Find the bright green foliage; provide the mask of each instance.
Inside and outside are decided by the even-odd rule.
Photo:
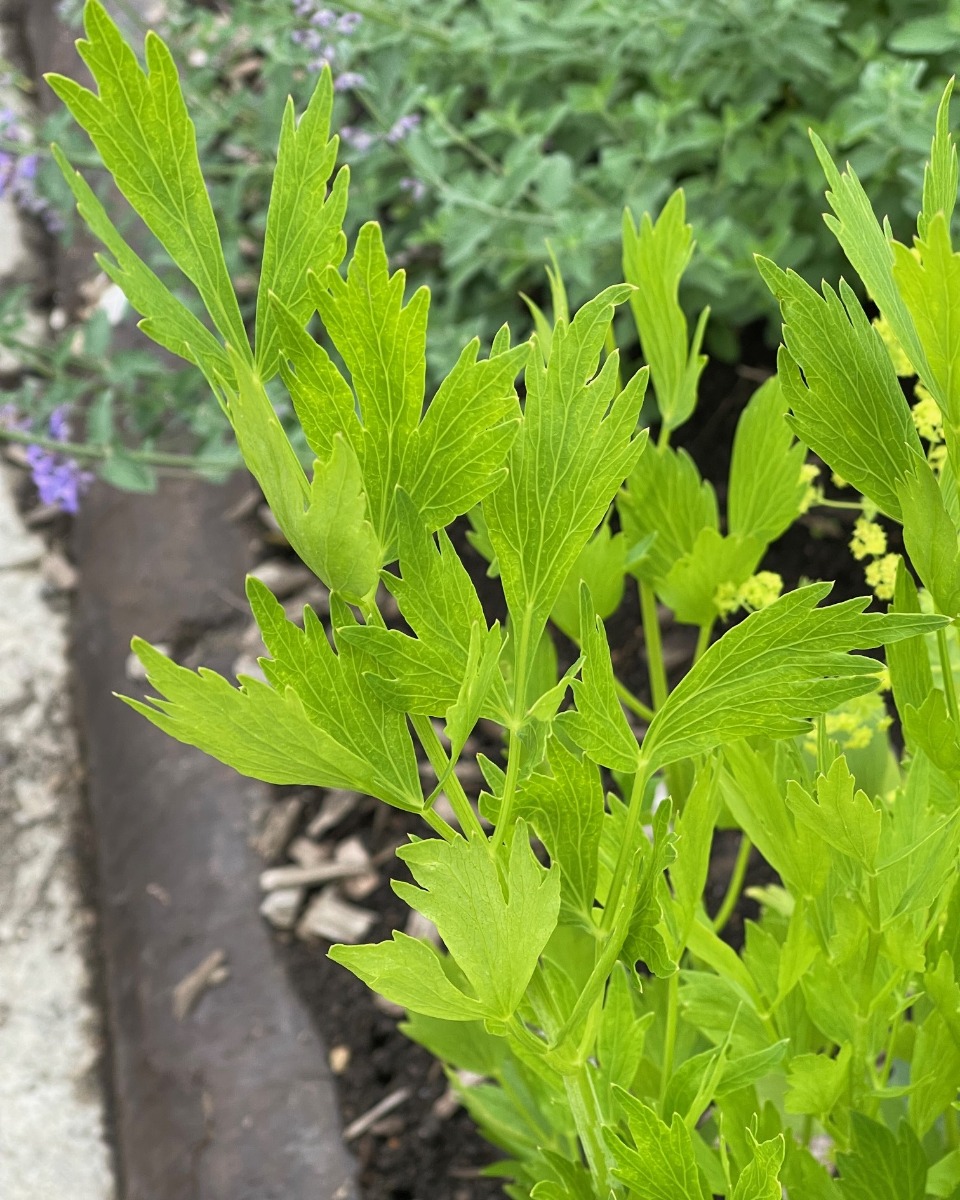
[[[199,291],[218,339],[134,257],[75,176],[70,181],[154,335],[205,371],[290,544],[331,590],[328,623],[307,608],[299,625],[259,581],[247,593],[266,646],[262,681],[189,670],[136,641],[155,699],[127,702],[162,729],[243,771],[274,782],[352,787],[420,815],[429,829],[397,851],[412,879],[394,890],[438,930],[440,948],[399,932],[379,946],[334,946],[332,956],[408,1013],[408,1032],[442,1058],[469,1114],[507,1157],[499,1167],[515,1200],[852,1200],[956,1194],[953,1111],[960,1079],[960,818],[960,723],[951,646],[958,603],[954,439],[947,421],[946,456],[925,456],[883,344],[849,289],[819,294],[769,263],[763,266],[788,315],[782,376],[757,390],[738,427],[723,526],[713,490],[668,436],[690,411],[699,362],[675,298],[691,244],[680,198],[636,233],[627,253],[650,303],[623,284],[572,310],[557,263],[550,278],[555,322],[536,307],[537,337],[513,350],[503,328],[485,358],[471,341],[431,400],[426,394],[428,297],[390,269],[379,228],[362,226],[342,277],[344,173],[335,177],[328,77],[300,122],[285,108],[255,351],[234,326],[215,254],[200,269],[189,247],[214,239],[189,127],[163,50],[152,40],[146,78],[95,0],[90,0],[91,54],[103,99],[65,88],[145,216]],[[816,582],[782,594],[756,567],[812,496],[791,427],[866,497],[905,525],[892,612],[868,611],[865,598],[823,606],[832,585]],[[887,235],[864,208],[850,175],[831,179],[845,239],[867,253],[887,302],[913,330],[941,400],[952,395],[952,348],[932,249],[903,296]],[[623,383],[610,335],[616,306],[634,298],[663,416],[655,447],[639,425],[647,368]],[[640,699],[622,682],[623,646],[611,648],[603,621],[621,603],[627,570],[637,578],[650,690]],[[447,527],[466,512],[503,592],[506,622],[491,621]],[[925,194],[925,247],[942,236],[953,164],[942,112]],[[657,601],[700,629],[696,650],[679,683],[666,674]],[[879,660],[857,652],[886,645],[908,753],[898,763],[883,732]],[[754,849],[773,872],[739,938],[724,939]],[[728,902],[712,912],[717,829],[740,831]],[[455,768],[481,736],[480,720],[497,723],[504,737],[475,756],[486,790],[470,797]],[[315,461],[309,475],[272,405],[279,372]],[[173,153],[190,185],[172,209],[155,181]],[[396,600],[405,626],[391,629],[377,599],[381,582]],[[755,611],[711,642],[715,622],[742,603]],[[122,108],[121,84],[141,99],[134,114]],[[579,646],[553,643],[550,619]],[[309,332],[316,313],[330,350]]]
[[[677,191],[669,200],[654,225],[645,213],[638,229],[629,210],[623,214],[623,270],[626,281],[637,287],[629,298],[644,357],[648,364],[662,422],[667,430],[676,429],[690,417],[696,404],[698,381],[708,358],[699,353],[710,309],[704,309],[698,321],[691,345],[687,350],[687,321],[678,301],[679,285],[693,252],[692,228],[685,223],[685,204],[683,191]]]

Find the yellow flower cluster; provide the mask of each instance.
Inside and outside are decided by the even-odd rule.
[[[876,693],[870,693],[846,704],[840,709],[826,715],[825,724],[827,737],[838,744],[841,751],[864,749],[869,746],[875,734],[885,731],[892,724],[892,719],[887,715],[882,701]],[[811,753],[817,753],[817,726],[813,726],[805,739],[805,748]]]
[[[914,391],[916,401],[911,410],[913,421],[921,437],[932,445],[939,445],[944,439],[942,416],[939,406],[934,398],[922,383],[917,382]]]
[[[865,576],[867,584],[871,587],[878,599],[890,601],[894,597],[895,583],[899,560],[899,554],[889,553],[875,559],[866,567]]]
[[[766,607],[780,597],[783,587],[783,580],[779,574],[768,571],[762,571],[750,577],[740,588],[729,582],[720,585],[716,590],[713,600],[719,614],[724,618],[742,607],[750,611],[756,611]]]
[[[805,513],[814,505],[820,502],[823,497],[823,491],[819,483],[820,467],[811,463],[806,463],[801,467],[800,482],[806,485],[807,490],[800,503],[800,513]]]
[[[849,544],[854,558],[860,561],[868,557],[877,557],[885,554],[887,549],[887,541],[886,534],[882,526],[861,516],[856,522],[853,535]]]
[[[916,372],[901,345],[888,321],[882,315],[873,319],[873,325],[880,336],[886,348],[897,375],[901,377],[915,376]]]

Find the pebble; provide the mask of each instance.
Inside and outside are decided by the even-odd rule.
[[[377,888],[379,881],[379,874],[372,868],[370,856],[359,837],[353,836],[338,844],[334,857],[336,862],[342,865],[354,867],[358,872],[355,878],[346,879],[340,888],[350,900],[362,900]]]
[[[311,821],[307,829],[308,836],[316,840],[340,823],[356,806],[362,798],[360,793],[344,789],[327,789],[317,814]]]
[[[275,860],[285,851],[300,819],[303,808],[303,799],[297,796],[292,796],[274,803],[268,809],[260,830],[251,842],[252,846],[266,862]]]
[[[326,888],[312,900],[296,928],[297,936],[305,940],[320,938],[335,942],[358,943],[368,934],[377,918],[376,913],[346,902],[339,897],[334,886]]]
[[[267,894],[260,906],[260,914],[275,928],[282,930],[291,930],[296,923],[306,894],[304,887],[289,887],[275,890]]]
[[[310,585],[314,579],[312,572],[302,564],[281,558],[273,558],[264,561],[250,571],[250,575],[256,578],[268,588],[278,599],[282,599]]]

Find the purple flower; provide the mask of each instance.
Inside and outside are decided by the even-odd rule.
[[[361,73],[350,71],[345,71],[336,78],[334,82],[334,87],[335,91],[341,92],[364,87],[366,83],[365,77]]]
[[[357,28],[362,21],[362,15],[357,12],[347,12],[341,16],[337,22],[337,28],[340,33],[346,36],[350,36]]]
[[[48,424],[50,435],[56,440],[62,442],[66,442],[70,440],[70,430],[67,410],[66,406],[60,406],[51,413]]]
[[[412,201],[418,203],[427,195],[427,186],[423,181],[412,177],[403,177],[399,182],[401,189],[409,193]]]
[[[369,131],[348,126],[343,126],[340,131],[340,136],[346,144],[359,153],[363,153],[370,149],[377,141],[377,136]]]
[[[403,140],[410,132],[418,127],[421,119],[419,114],[412,113],[402,116],[397,120],[386,135],[386,140],[391,144],[396,144]]]
[[[83,470],[74,459],[62,456],[39,446],[32,445],[27,447],[26,458],[31,470],[41,503],[58,507],[67,513],[74,514],[78,511],[80,496],[93,480],[92,474]]]

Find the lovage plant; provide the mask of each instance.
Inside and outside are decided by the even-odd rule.
[[[266,231],[253,346],[245,333],[170,53],[149,35],[145,72],[97,0],[87,2],[84,53],[99,94],[58,76],[49,81],[91,137],[118,186],[197,292],[209,324],[173,296],[120,236],[86,183],[59,157],[82,214],[108,249],[101,263],[142,315],[144,332],[203,371],[290,543],[330,590],[332,637],[308,608],[301,627],[258,580],[247,591],[267,649],[263,681],[186,670],[143,642],[134,643],[157,698],[129,703],[161,728],[251,775],[277,783],[352,787],[423,817],[425,831],[398,852],[412,880],[394,887],[438,929],[443,949],[400,933],[381,945],[333,947],[332,956],[408,1012],[407,1031],[449,1064],[484,1080],[460,1091],[480,1127],[508,1156],[500,1166],[508,1195],[539,1200],[777,1200],[960,1195],[960,1153],[954,1104],[960,1072],[960,892],[956,888],[960,728],[948,640],[960,608],[959,512],[949,455],[933,469],[924,456],[885,346],[848,289],[820,296],[767,263],[762,271],[784,302],[787,326],[781,381],[761,388],[739,429],[723,533],[714,495],[668,438],[692,409],[701,359],[675,298],[691,245],[679,198],[655,224],[626,225],[626,277],[569,317],[555,278],[556,321],[517,347],[503,327],[484,358],[475,340],[425,404],[426,291],[405,298],[403,272],[390,273],[378,226],[361,228],[344,274],[347,180],[328,130],[333,86],[326,74],[301,119],[286,109]],[[851,175],[831,174],[838,233],[920,377],[943,409],[949,453],[960,429],[951,320],[956,268],[948,231],[958,178],[943,107],[928,178],[917,255],[891,244]],[[764,551],[803,506],[802,458],[784,414],[801,437],[903,531],[924,595],[901,566],[893,612],[868,611],[866,598],[825,606],[830,584],[813,583],[774,599],[755,578]],[[909,750],[903,769],[877,794],[828,738],[828,715],[878,691],[882,665],[858,651],[885,646]],[[702,900],[714,830],[735,823],[777,872],[739,954],[722,939]],[[627,569],[640,579],[653,687],[648,707],[617,682],[596,595]],[[616,306],[632,303],[662,418],[657,447],[639,425],[648,370],[622,384],[609,333]],[[507,621],[491,623],[446,530],[467,512],[501,582]],[[656,597],[701,631],[690,671],[668,692],[656,622]],[[486,786],[475,808],[454,770],[481,718],[503,729],[502,759],[480,758]],[[280,375],[315,458],[309,474],[300,464],[265,390]],[[579,642],[578,660],[559,678],[549,645],[552,621]],[[389,629],[376,601],[381,582],[395,598],[406,627]],[[716,621],[742,600],[755,610],[710,644]],[[423,789],[414,743],[433,764],[435,785]],[[309,332],[316,315],[337,359]],[[638,737],[620,698],[645,725]],[[616,502],[622,531],[607,525]]]

